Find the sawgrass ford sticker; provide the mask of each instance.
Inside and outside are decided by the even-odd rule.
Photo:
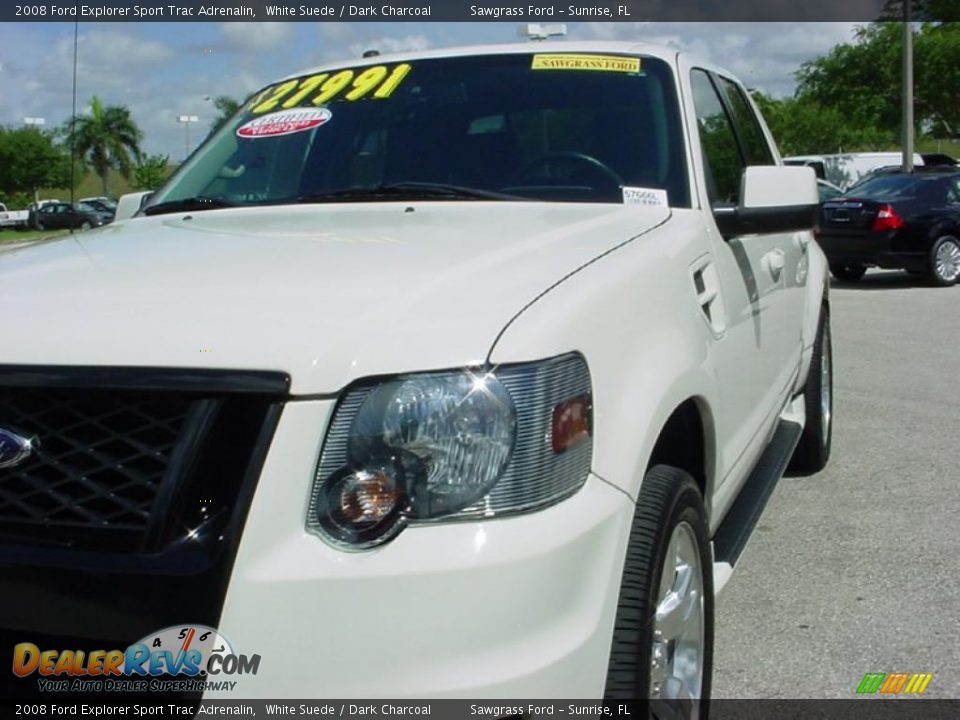
[[[237,136],[245,138],[274,137],[304,131],[322,125],[331,119],[332,114],[327,108],[295,108],[271,113],[252,120],[240,126],[236,132]]]

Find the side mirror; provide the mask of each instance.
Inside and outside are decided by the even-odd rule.
[[[818,219],[819,201],[814,170],[809,167],[783,166],[752,166],[746,168],[742,176],[739,205],[714,204],[713,211],[716,223],[723,237],[727,239],[741,235],[794,232],[814,229]]]
[[[129,193],[120,197],[115,214],[115,221],[125,220],[133,217],[146,203],[152,195],[153,191],[145,191],[143,192]]]

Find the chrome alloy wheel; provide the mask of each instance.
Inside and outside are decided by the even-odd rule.
[[[830,427],[832,419],[832,352],[830,331],[828,324],[824,328],[823,336],[821,342],[820,377],[820,398],[822,422],[821,421],[822,441],[825,446],[830,437]]]
[[[955,282],[960,275],[960,245],[955,241],[949,239],[945,242],[943,242],[937,250],[935,258],[935,267],[937,275],[946,282]]]
[[[703,685],[704,663],[704,619],[703,572],[695,532],[685,520],[675,527],[671,536],[664,561],[653,622],[653,637],[650,668],[650,698],[668,700],[700,700]]]

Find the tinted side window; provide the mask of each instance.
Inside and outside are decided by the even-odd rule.
[[[726,97],[733,114],[749,165],[775,165],[772,153],[753,110],[743,93],[742,89],[726,78],[720,78],[720,84]]]
[[[916,190],[916,195],[919,200],[926,205],[932,207],[941,207],[948,203],[949,184],[946,178],[933,178],[931,179],[925,179],[918,183]]]
[[[691,81],[698,127],[702,148],[708,194],[711,202],[738,203],[740,183],[744,165],[730,119],[709,76],[703,70],[692,70]]]
[[[950,182],[950,191],[948,194],[948,202],[952,204],[960,203],[960,178],[953,178]]]

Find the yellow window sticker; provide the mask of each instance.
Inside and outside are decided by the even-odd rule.
[[[584,70],[631,73],[638,73],[641,67],[640,58],[636,57],[584,54],[564,54],[538,54],[533,56],[531,69],[538,70]]]
[[[267,88],[251,102],[253,114],[261,114],[278,108],[287,109],[309,105],[318,106],[335,99],[355,101],[368,96],[377,99],[388,98],[412,69],[411,65],[403,63],[392,67],[383,65],[375,66],[356,71],[347,69],[332,74],[326,73],[290,80]]]

